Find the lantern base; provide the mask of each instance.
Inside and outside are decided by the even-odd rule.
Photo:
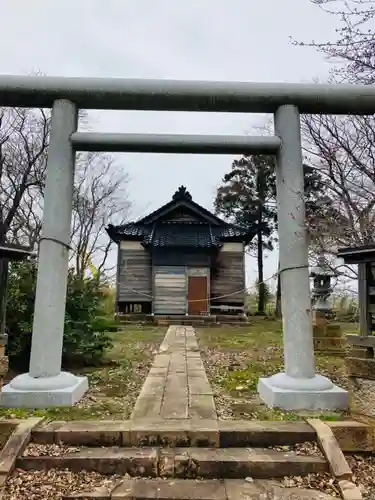
[[[28,374],[23,374],[18,376],[7,385],[3,387],[0,397],[0,407],[7,408],[44,408],[72,406],[82,398],[88,389],[88,381],[87,377],[77,377],[71,373],[61,372],[55,377],[36,378],[32,377]]]
[[[281,373],[271,377],[259,379],[258,386],[258,392],[261,398],[268,407],[292,411],[339,410],[344,410],[348,408],[349,404],[349,397],[347,391],[335,385],[328,379],[317,374],[314,378],[299,379],[293,379],[285,374]]]

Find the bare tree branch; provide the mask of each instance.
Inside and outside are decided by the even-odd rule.
[[[112,157],[108,155],[90,153],[80,155],[77,159],[76,177],[73,206],[72,240],[74,251],[75,268],[78,275],[83,276],[91,263],[95,262],[96,269],[100,273],[109,271],[106,266],[112,245],[105,231],[109,218],[112,223],[123,224],[128,218],[130,206],[127,189],[129,180],[127,173],[123,173],[114,165]]]

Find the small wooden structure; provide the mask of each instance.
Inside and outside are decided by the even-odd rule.
[[[111,225],[106,229],[110,238],[118,244],[117,287],[117,309],[119,313],[137,313],[159,315],[208,315],[220,312],[244,313],[245,299],[245,247],[252,239],[255,233],[254,228],[246,228],[226,222],[193,201],[192,196],[182,185],[173,195],[172,200],[157,210],[138,221],[115,227]]]
[[[350,345],[354,346],[371,348],[375,347],[375,254],[375,245],[369,245],[360,247],[351,247],[339,249],[337,256],[343,259],[346,264],[358,264],[358,291],[359,313],[359,335],[347,335],[347,340]]]
[[[1,289],[0,300],[0,389],[3,384],[3,378],[6,374],[8,370],[8,359],[5,355],[5,350],[8,338],[5,332],[6,316],[7,283],[8,281],[8,271],[9,261],[17,261],[22,260],[33,254],[32,251],[28,248],[16,245],[6,244],[2,244],[0,247],[0,267],[2,270],[0,278],[0,285]]]
[[[347,335],[347,341],[351,348],[346,357],[345,364],[351,393],[350,404],[351,413],[359,418],[375,425],[375,403],[374,399],[375,389],[375,359],[374,355],[375,337],[375,244],[356,248],[339,249],[338,255],[348,264],[358,264],[358,288],[360,328],[359,335]]]
[[[26,247],[5,243],[0,244],[0,269],[2,270],[0,274],[0,287],[1,291],[0,296],[0,335],[4,335],[5,331],[5,319],[6,299],[7,291],[8,273],[9,261],[16,261],[23,260],[28,257],[32,255],[32,250]]]

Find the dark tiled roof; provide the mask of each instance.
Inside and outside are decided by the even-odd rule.
[[[119,226],[108,226],[107,231],[110,237],[119,237],[120,239],[123,237],[128,237],[138,239],[142,239],[143,237],[147,237],[152,230],[152,226],[143,225],[134,222]]]
[[[248,237],[250,233],[249,229],[243,228],[232,224],[228,224],[225,226],[217,228],[219,233],[219,237],[222,239],[232,238],[244,236],[242,237]]]
[[[212,234],[211,226],[208,224],[170,223],[156,223],[152,232],[146,240],[145,238],[145,243],[154,247],[187,247],[204,248],[217,247],[221,246],[220,239]]]
[[[133,222],[120,226],[108,226],[107,231],[112,240],[117,241],[124,239],[141,241],[145,245],[149,246],[164,247],[183,246],[203,248],[218,247],[225,241],[239,241],[250,242],[254,236],[252,228],[243,228],[226,222],[193,201],[191,195],[183,185],[176,192],[170,202],[137,222]],[[162,220],[168,216],[173,217],[173,212],[178,209],[194,215],[194,221],[182,221],[179,216],[178,220]]]
[[[131,223],[121,226],[109,226],[107,230],[110,237],[116,240],[127,239],[134,239],[143,242],[145,246],[162,247],[190,247],[201,248],[220,247],[224,241],[239,239],[245,241],[250,241],[254,235],[250,230],[232,224],[226,223],[221,226],[212,225],[205,222],[185,222],[165,221],[152,224]]]
[[[246,239],[249,235],[249,231],[230,224],[223,226],[213,226],[206,223],[184,222],[166,222],[164,223],[156,223],[153,230],[145,240],[145,244],[157,247],[169,247],[186,246],[200,248],[220,247],[225,240],[233,238],[242,238]]]
[[[12,261],[22,260],[26,258],[34,255],[31,249],[27,247],[16,245],[6,243],[0,246],[0,259],[8,259]]]

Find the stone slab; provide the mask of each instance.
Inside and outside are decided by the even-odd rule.
[[[314,428],[317,434],[317,441],[320,449],[324,455],[329,465],[330,470],[333,476],[338,480],[352,480],[352,471],[330,427],[322,421],[318,419],[308,419],[308,423]]]
[[[127,446],[130,442],[130,435],[131,421],[89,421],[54,422],[46,424],[33,432],[33,440],[40,443],[43,442],[76,446]],[[52,432],[53,438],[50,438]]]
[[[371,426],[361,422],[353,421],[327,421],[326,423],[331,429],[334,435],[338,441],[341,448],[346,453],[362,451],[363,452],[370,452],[374,451],[373,434],[373,430]]]
[[[133,421],[130,434],[130,445],[135,447],[142,446],[154,446],[175,447],[190,446],[192,445],[190,420],[160,420],[159,421],[151,420]]]
[[[309,390],[281,389],[271,384],[268,378],[260,378],[258,384],[258,392],[261,398],[268,407],[294,411],[303,410],[346,410],[349,405],[349,396],[347,391],[335,385],[331,389],[325,390]]]
[[[199,353],[187,349],[198,349],[194,329],[177,326],[170,326],[160,348],[163,353],[156,356],[147,378],[142,388],[131,416],[132,420],[158,417],[169,420],[193,418],[208,419],[217,419],[213,397],[213,393],[205,372],[204,366]]]
[[[202,361],[200,357],[198,358],[192,357],[188,357],[187,360],[187,368],[189,373],[192,371],[201,371],[205,372],[204,366]]]
[[[109,492],[107,487],[101,487],[91,492],[71,494],[63,497],[63,500],[110,500],[110,498],[117,500],[242,500],[264,500],[268,499],[287,500],[330,500],[334,497],[316,490],[297,487],[289,488],[283,488],[277,481],[267,480],[255,480],[251,482],[243,480],[197,480],[128,478],[124,480]],[[344,500],[354,500],[354,497],[347,498]]]
[[[374,396],[375,392],[375,380],[373,380],[357,377],[349,377],[350,397],[350,409],[352,413],[367,416],[365,417],[375,418],[375,400]]]
[[[191,394],[189,396],[189,407],[188,411],[189,413],[189,417],[195,419],[213,419],[217,418],[213,395]]]
[[[199,375],[189,373],[188,378],[188,382],[189,394],[194,395],[213,395],[213,391],[207,377],[205,373],[199,372],[198,371]]]
[[[159,417],[122,421],[82,421],[64,422],[54,421],[39,426],[32,431],[32,441],[38,444],[58,444],[94,446],[116,445],[121,436],[122,446],[166,446],[227,447],[260,447],[292,445],[302,442],[316,442],[316,431],[305,422],[277,421],[260,421],[201,419],[172,419],[164,420]],[[327,421],[326,424],[331,428],[343,451],[349,453],[363,451],[372,451],[374,447],[372,426],[365,422],[349,421]],[[3,423],[8,433],[9,424],[13,430],[16,424],[12,421]]]
[[[73,451],[57,456],[27,456],[16,459],[16,467],[27,471],[32,470],[67,469],[75,472],[86,471],[98,472],[102,474],[111,475],[115,474],[122,475],[128,474],[132,477],[158,477],[161,465],[169,477],[175,477],[183,479],[209,478],[239,478],[252,477],[256,478],[279,477],[294,475],[298,476],[321,472],[328,472],[328,463],[320,457],[299,455],[292,452],[284,452],[266,449],[234,448],[223,449],[217,448],[161,448],[86,448],[77,452]]]
[[[151,395],[162,396],[164,391],[164,387],[166,382],[166,377],[163,375],[159,375],[149,374],[146,379],[144,383],[140,392],[140,397],[147,397]]]
[[[111,498],[118,500],[133,499],[152,500],[152,499],[167,500],[227,500],[226,488],[223,482],[216,480],[209,481],[205,480],[196,481],[194,480],[183,480],[175,479],[171,480],[159,479],[148,479],[138,478],[136,479],[126,479],[123,483],[113,490]]]
[[[229,447],[241,446],[262,447],[274,446],[293,445],[303,442],[311,441],[312,442],[316,440],[316,432],[311,426],[304,422],[258,421],[236,421],[229,420],[225,421],[218,421],[218,425],[220,437],[220,447],[224,448]]]
[[[248,477],[257,478],[283,477],[293,475],[302,476],[312,473],[326,472],[329,468],[325,459],[319,457],[298,455],[292,452],[281,452],[267,449],[245,448],[200,448],[180,449],[176,448],[175,453],[175,476],[182,478],[194,478],[198,477],[207,478],[244,478]]]
[[[160,414],[161,418],[166,419],[185,419],[189,417],[188,408],[188,396],[187,391],[182,392],[178,391],[174,392],[170,391],[169,393],[165,395],[162,404]]]
[[[338,481],[338,486],[340,493],[341,496],[343,500],[362,500],[363,498],[362,494],[358,486],[357,486],[352,482],[348,480],[340,480],[342,481]]]
[[[154,359],[152,366],[152,368],[167,368],[169,367],[170,357],[168,354],[157,354]]]
[[[157,418],[160,416],[160,412],[162,403],[162,395],[155,396],[151,395],[147,396],[138,397],[131,415],[131,419],[134,420],[142,418]]]
[[[128,474],[132,476],[157,477],[158,471],[158,458],[159,456],[157,448],[88,448],[76,451],[59,456],[29,456],[17,458],[16,466],[23,470],[31,470],[68,469],[74,472],[79,472],[83,471],[92,472],[96,472],[106,475],[123,475]]]
[[[42,422],[43,418],[30,418],[19,423],[10,436],[0,452],[0,473],[1,483],[3,484],[8,476],[10,475],[14,468],[17,458],[24,450],[30,441],[32,433],[32,429]]]
[[[227,500],[311,500],[330,500],[338,497],[333,497],[329,495],[313,489],[307,489],[299,487],[287,488],[283,488],[278,482],[270,480],[257,480],[250,482],[242,480],[224,480],[227,496]]]
[[[345,360],[346,369],[349,376],[357,377],[365,379],[375,380],[375,359],[367,358],[351,357],[347,357]]]
[[[191,432],[190,436],[191,442],[191,446],[196,447],[220,447],[220,440],[219,427],[217,419],[191,419],[190,422]]]
[[[29,408],[33,409],[38,408],[44,408],[57,407],[72,406],[80,400],[88,390],[88,381],[87,377],[76,377],[77,380],[75,385],[62,389],[38,390],[16,390],[11,387],[10,384],[4,386],[0,395],[0,407],[7,408]]]

